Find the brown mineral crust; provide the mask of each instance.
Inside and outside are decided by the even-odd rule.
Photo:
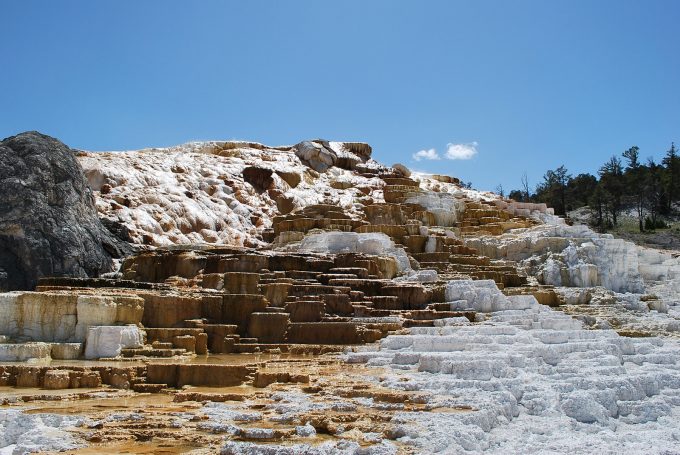
[[[69,365],[57,366],[32,366],[17,364],[11,365],[0,365],[0,385],[22,388],[42,388],[51,389],[96,388],[103,384],[116,388],[126,389],[130,387],[130,382],[138,378],[146,376],[146,368],[142,366],[116,367],[102,366],[73,366]]]
[[[186,385],[217,387],[226,387],[240,385],[247,381],[257,370],[259,364],[233,365],[207,364],[179,364],[151,363],[147,365],[147,382],[157,384],[164,384],[171,387],[182,387]]]
[[[432,411],[424,405],[427,396],[419,392],[400,392],[378,386],[372,378],[378,378],[383,370],[357,365],[345,365],[328,355],[309,358],[281,357],[262,362],[252,380],[252,386],[229,386],[193,387],[177,392],[164,389],[162,394],[137,393],[104,389],[97,393],[64,394],[57,391],[52,395],[36,391],[24,396],[12,405],[22,407],[29,402],[33,413],[62,413],[87,415],[93,423],[71,430],[88,443],[88,447],[72,450],[67,453],[115,453],[126,450],[138,453],[180,453],[203,448],[213,452],[217,450],[224,439],[260,441],[258,433],[262,429],[271,430],[270,439],[282,442],[302,441],[295,434],[295,425],[311,424],[321,437],[303,440],[309,443],[336,438],[355,438],[361,442],[363,433],[377,433],[388,439],[399,433],[391,422],[394,413]],[[330,410],[297,411],[293,421],[282,421],[272,405],[278,402],[280,392],[303,392],[315,403],[324,403],[328,396],[335,397],[336,406]],[[229,423],[239,430],[231,436],[210,425],[213,420],[205,409],[212,403],[221,403],[240,413],[257,413],[262,417],[252,421],[234,420]],[[354,398],[373,398],[376,406],[361,404]],[[410,453],[408,448],[396,444],[400,453]],[[473,412],[457,409],[440,412]],[[118,416],[115,420],[108,417],[114,414]]]

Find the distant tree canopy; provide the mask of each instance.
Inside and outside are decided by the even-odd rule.
[[[637,216],[640,231],[659,227],[664,223],[658,216],[670,214],[674,203],[680,202],[680,157],[673,142],[660,164],[656,164],[650,157],[645,164],[640,161],[639,147],[634,146],[624,151],[620,156],[613,156],[599,168],[597,176],[586,173],[572,176],[564,165],[552,170],[547,171],[533,193],[530,190],[526,173],[521,178],[521,189],[511,190],[507,196],[518,201],[529,202],[543,202],[555,209],[555,213],[561,215],[584,206],[589,206],[593,212],[592,224],[603,230],[616,226],[624,209],[633,208]]]

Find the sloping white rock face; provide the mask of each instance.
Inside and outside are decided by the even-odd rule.
[[[607,234],[597,234],[585,226],[569,226],[561,224],[540,225],[529,229],[518,229],[497,237],[488,236],[466,240],[466,245],[476,248],[483,254],[496,259],[507,259],[521,262],[531,274],[537,276],[542,283],[559,286],[602,286],[617,292],[644,292],[644,285],[638,247],[633,243],[614,238]]]
[[[545,220],[550,223],[528,229],[518,229],[497,237],[466,238],[466,245],[476,248],[483,254],[496,259],[516,260],[529,276],[537,278],[538,282],[560,287],[601,288],[610,291],[607,297],[602,297],[606,292],[596,291],[580,295],[584,297],[566,303],[596,306],[600,308],[584,309],[574,312],[592,313],[603,320],[613,322],[616,328],[662,335],[677,334],[680,327],[680,259],[668,253],[642,247],[606,234],[597,234],[585,226],[566,226],[559,218],[546,215]],[[641,294],[655,295],[658,299],[641,301]],[[559,292],[563,295],[570,294],[569,290]],[[594,294],[599,298],[585,297]]]
[[[301,242],[298,249],[300,252],[323,253],[362,253],[381,256],[390,256],[395,258],[399,267],[399,271],[403,273],[407,273],[412,271],[409,259],[403,248],[395,246],[394,242],[386,234],[380,233],[331,232],[321,232],[306,235]]]
[[[176,244],[211,243],[245,246],[260,246],[264,244],[261,239],[262,230],[271,226],[272,217],[280,213],[276,199],[284,193],[296,208],[331,201],[349,212],[360,213],[361,207],[355,205],[355,198],[365,196],[357,187],[376,188],[370,196],[377,202],[383,201],[381,188],[385,183],[378,178],[366,177],[333,165],[365,160],[364,166],[381,167],[370,159],[370,148],[367,144],[330,142],[327,148],[315,142],[302,143],[299,150],[292,147],[271,147],[249,142],[212,142],[189,143],[173,147],[123,152],[84,152],[77,156],[95,196],[97,209],[102,217],[120,223],[126,227],[133,242],[159,246]],[[271,172],[270,179],[260,183],[269,187],[259,188],[245,181],[243,171],[251,166]],[[346,189],[334,187],[332,183],[339,180],[346,182]]]
[[[639,266],[640,272],[645,282],[647,292],[652,293],[662,298],[670,307],[678,307],[680,304],[680,258],[674,257],[669,253],[647,248],[639,248],[638,253]]]
[[[366,143],[330,142],[316,140],[302,142],[294,146],[272,147],[253,142],[231,141],[194,142],[167,148],[155,148],[122,152],[82,152],[77,156],[95,196],[97,210],[103,219],[121,224],[132,242],[158,246],[195,243],[225,244],[241,246],[262,246],[262,230],[270,227],[274,216],[280,214],[285,206],[285,212],[314,204],[331,203],[354,215],[363,214],[363,205],[356,202],[357,198],[368,198],[374,203],[384,203],[383,187],[385,183],[382,179],[353,171],[357,165],[372,169],[388,169],[371,158],[371,147]],[[458,219],[465,206],[462,199],[496,201],[505,209],[513,213],[519,209],[500,200],[498,195],[464,188],[449,177],[414,172],[410,176],[418,182],[423,193],[413,197],[412,201],[423,205],[433,212],[439,225],[450,226]],[[254,167],[271,175],[255,186],[244,179],[244,170]],[[540,215],[545,206],[521,208]]]
[[[449,326],[413,328],[410,335],[392,335],[382,340],[379,347],[346,354],[346,361],[382,365],[392,369],[381,384],[390,388],[433,392],[428,406],[460,411],[401,413],[392,420],[400,424],[398,441],[424,452],[461,453],[467,451],[497,453],[676,453],[680,447],[680,344],[674,340],[620,337],[612,330],[586,330],[581,323],[562,313],[538,304],[533,297],[523,297],[519,303],[502,297],[487,286],[450,282],[446,299],[464,298],[471,307],[490,312],[483,323],[463,324],[453,320]]]
[[[108,358],[113,358],[119,356],[123,348],[139,348],[143,346],[143,335],[140,329],[136,326],[132,325],[126,326],[104,326],[90,327],[87,332],[85,351],[85,358],[89,359]]]

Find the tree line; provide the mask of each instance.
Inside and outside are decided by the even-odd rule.
[[[680,158],[673,142],[659,164],[649,157],[643,164],[640,159],[639,147],[633,146],[623,152],[620,156],[614,155],[599,168],[597,175],[586,173],[571,176],[564,164],[553,170],[548,170],[533,192],[530,191],[528,179],[526,173],[522,176],[520,189],[512,190],[508,196],[516,201],[533,202],[543,202],[554,208],[556,214],[561,215],[584,206],[589,206],[593,214],[591,224],[603,231],[617,226],[623,211],[627,209],[634,209],[641,232],[666,226],[663,217],[673,214],[674,204],[680,201]]]

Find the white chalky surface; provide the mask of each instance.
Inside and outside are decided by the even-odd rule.
[[[397,447],[380,433],[370,433],[359,434],[363,444],[350,440],[340,440],[321,442],[315,439],[317,435],[315,428],[305,420],[305,414],[311,411],[329,411],[360,412],[359,406],[378,407],[381,403],[374,403],[372,399],[356,397],[352,398],[343,398],[330,395],[323,398],[323,402],[316,402],[312,395],[296,391],[275,392],[272,396],[274,402],[265,406],[265,410],[274,412],[274,416],[266,418],[260,413],[246,408],[252,403],[247,402],[234,404],[224,403],[208,403],[201,409],[207,420],[198,426],[205,431],[256,440],[251,442],[237,441],[226,441],[221,448],[221,454],[260,455],[296,455],[300,454],[313,455],[339,454],[354,455],[389,455],[397,453]],[[284,443],[273,443],[268,440],[258,444],[257,439],[271,439],[275,431],[270,427],[271,423],[295,425],[295,439]],[[340,431],[339,438],[345,437]]]
[[[96,207],[101,217],[121,223],[128,228],[132,242],[163,246],[177,244],[201,243],[258,246],[265,245],[259,237],[263,229],[271,227],[273,217],[280,214],[274,199],[267,191],[261,192],[244,181],[242,173],[246,167],[253,166],[273,170],[273,189],[290,197],[293,206],[297,209],[313,204],[332,203],[351,215],[363,214],[363,205],[356,202],[359,197],[369,196],[374,203],[383,203],[384,180],[333,166],[317,173],[288,146],[275,147],[249,142],[206,141],[188,143],[166,148],[155,148],[122,152],[80,152],[77,157],[95,197]],[[463,207],[462,198],[477,200],[499,200],[497,195],[463,188],[456,184],[439,181],[429,174],[414,173],[410,176],[427,192],[418,197],[418,202],[430,207],[439,222],[449,226],[459,217]],[[278,173],[298,174],[299,184],[291,186]],[[344,147],[343,143],[332,141],[331,146],[339,155]],[[364,165],[375,168],[383,166],[370,158]],[[318,163],[320,157],[311,160]]]
[[[560,312],[538,304],[533,297],[505,298],[498,291],[483,283],[477,289],[468,282],[450,282],[447,297],[456,298],[455,306],[465,306],[461,299],[467,299],[470,307],[488,311],[486,322],[471,324],[454,319],[450,326],[413,328],[410,335],[390,335],[372,350],[346,354],[346,361],[388,366],[391,371],[381,385],[396,389],[428,391],[433,393],[430,404],[444,408],[461,408],[460,412],[399,413],[392,422],[399,422],[398,440],[424,452],[459,453],[463,452],[510,453],[642,453],[667,454],[680,453],[680,344],[672,339],[619,337],[613,330],[586,330],[580,322]]]
[[[124,152],[83,152],[78,158],[95,196],[97,210],[102,217],[117,221],[128,227],[133,243],[144,243],[143,235],[155,246],[196,243],[211,243],[254,246],[264,246],[258,236],[263,229],[271,226],[272,218],[279,213],[276,203],[267,191],[261,192],[244,181],[242,173],[246,167],[253,166],[297,175],[301,182],[293,188],[277,174],[272,174],[273,188],[291,197],[296,208],[331,201],[349,213],[357,213],[362,208],[353,201],[363,194],[357,187],[364,186],[375,188],[372,195],[379,202],[382,198],[383,181],[375,177],[367,178],[350,171],[335,167],[314,176],[293,151],[276,149],[254,143],[230,143],[222,142],[194,142],[167,148],[157,148]],[[346,182],[347,188],[337,187],[336,182]]]
[[[5,409],[0,409],[0,455],[18,455],[42,451],[63,451],[83,446],[71,434],[68,430],[73,427],[82,425],[85,420],[83,417],[52,414],[27,414],[19,410]]]
[[[392,455],[397,453],[395,447],[386,443],[382,443],[367,447],[361,447],[358,443],[351,441],[329,442],[316,445],[305,444],[283,445],[259,445],[249,442],[229,441],[222,446],[221,455],[332,455]]]
[[[680,259],[669,252],[642,247],[607,234],[599,234],[582,225],[566,226],[564,220],[551,215],[539,215],[544,224],[528,229],[514,229],[500,236],[486,236],[465,239],[466,245],[475,248],[482,254],[495,259],[506,259],[518,261],[518,266],[539,283],[557,286],[557,291],[564,299],[566,304],[588,306],[581,312],[593,315],[596,319],[591,325],[643,332],[649,334],[680,337]],[[656,298],[642,300],[643,296]]]
[[[90,327],[87,334],[85,350],[85,359],[111,358],[119,356],[123,348],[139,348],[143,346],[143,335],[140,329],[132,324],[125,326],[104,326]]]

